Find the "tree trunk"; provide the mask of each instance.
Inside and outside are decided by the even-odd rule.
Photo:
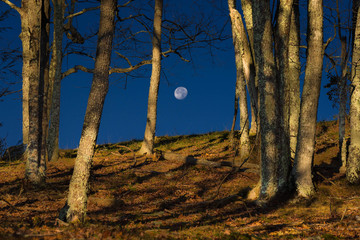
[[[356,18],[355,31],[353,43],[352,69],[351,74],[352,72],[351,80],[352,78],[352,89],[350,107],[350,131],[351,139],[349,149],[349,156],[347,160],[346,169],[346,176],[348,181],[353,184],[360,182],[360,117],[360,14],[359,1],[354,0],[353,3],[354,15],[357,14]]]
[[[52,0],[53,4],[54,12],[54,38],[52,46],[52,55],[49,78],[50,78],[50,86],[49,88],[51,95],[49,94],[50,101],[49,102],[49,106],[50,124],[49,128],[47,145],[48,153],[48,157],[50,161],[56,161],[59,156],[59,133],[60,111],[60,93],[61,87],[62,53],[62,42],[64,30],[63,31],[65,5],[64,1],[60,0]]]
[[[296,142],[297,144],[298,127],[300,111],[300,80],[301,66],[299,53],[300,39],[299,9],[299,4],[298,0],[295,0],[293,6],[291,18],[291,22],[289,38],[289,89],[290,99],[289,108],[290,114],[289,118],[290,138],[290,144],[291,158],[295,160]]]
[[[279,165],[278,178],[280,190],[285,190],[288,186],[287,182],[288,182],[290,170],[290,130],[289,126],[290,108],[290,96],[289,89],[290,91],[289,76],[289,38],[292,8],[293,2],[292,0],[280,0],[278,8],[278,14],[275,35],[275,55],[277,66],[277,76],[278,84],[277,82],[279,101],[279,108],[280,128],[278,129],[281,143],[279,146]]]
[[[23,79],[23,143],[27,145],[25,178],[30,182],[35,185],[43,184],[45,180],[46,162],[46,158],[44,129],[47,125],[44,111],[47,107],[46,100],[48,77],[48,44],[49,22],[49,4],[48,0],[38,1],[27,0],[29,1],[22,1],[22,5],[21,9],[17,9],[21,17],[21,27],[22,31],[20,35],[23,48],[23,72],[22,70]]]
[[[239,166],[245,158],[249,156],[250,149],[249,130],[249,119],[247,103],[247,97],[245,81],[245,73],[250,79],[250,69],[247,65],[247,72],[244,68],[244,62],[248,63],[247,59],[245,59],[245,51],[244,42],[248,42],[246,35],[242,35],[241,33],[244,29],[240,14],[238,12],[235,8],[235,0],[228,0],[231,21],[232,23],[233,41],[235,52],[236,70],[236,91],[235,95],[239,98],[240,112],[240,159],[234,164]],[[250,52],[247,53],[250,54],[250,59],[251,57]]]
[[[346,173],[346,143],[345,134],[346,116],[347,94],[347,76],[348,68],[347,64],[348,58],[348,51],[347,40],[346,36],[343,36],[342,31],[339,1],[337,0],[336,2],[338,33],[341,45],[341,57],[339,87],[340,96],[339,97],[340,102],[339,105],[339,116],[338,120],[339,126],[339,156],[340,172]]]
[[[312,180],[312,165],[314,153],[318,101],[320,93],[323,59],[323,11],[322,0],[309,0],[308,5],[308,39],[307,58],[304,83],[301,103],[299,127],[296,155],[293,169],[296,183],[297,192],[300,197],[308,198],[312,196],[314,192],[314,186]]]
[[[97,48],[93,79],[88,101],[77,157],[75,162],[74,171],[70,183],[67,204],[60,212],[60,218],[66,215],[66,221],[71,222],[84,221],[86,215],[87,201],[87,193],[89,185],[89,179],[93,156],[103,108],[105,99],[108,89],[109,84],[108,80],[114,30],[115,23],[114,23],[116,4],[116,0],[102,0],[100,8],[100,20],[99,27]]]
[[[250,99],[252,103],[251,106],[251,124],[250,135],[255,135],[259,126],[258,115],[259,117],[259,105],[258,82],[258,76],[256,75],[257,71],[257,66],[256,62],[257,61],[253,61],[253,65],[252,67],[253,69],[254,75],[251,81],[254,81],[250,84],[253,86],[253,95],[250,95]],[[251,0],[241,0],[241,3],[245,22],[246,26],[246,32],[247,30],[250,45],[249,47],[253,60],[254,60],[255,56],[254,47],[254,31],[253,20],[252,5]]]
[[[277,146],[279,142],[277,138],[278,124],[278,107],[276,83],[276,68],[273,53],[273,43],[270,6],[269,8],[270,1],[254,0],[253,2],[254,36],[254,43],[255,57],[257,65],[257,73],[259,84],[260,107],[259,112],[260,118],[261,150],[261,162],[260,185],[259,200],[269,200],[276,195],[278,188],[278,183],[277,179],[278,151]]]
[[[153,153],[155,133],[156,131],[157,105],[158,93],[160,80],[161,68],[161,26],[163,6],[163,0],[155,0],[154,23],[154,30],[152,42],[153,46],[152,59],[152,70],[150,84],[148,100],[147,119],[146,126],[143,143],[139,152],[141,154],[151,154]]]

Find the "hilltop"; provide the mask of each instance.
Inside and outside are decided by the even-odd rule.
[[[8,162],[1,162],[0,173],[0,238],[13,239],[23,238],[66,239],[270,239],[308,239],[351,239],[360,237],[360,187],[347,185],[344,175],[338,173],[337,153],[338,142],[336,121],[317,123],[316,154],[314,158],[314,179],[317,190],[316,198],[306,206],[290,201],[278,207],[269,209],[261,209],[251,202],[246,200],[246,193],[257,183],[259,176],[258,148],[255,135],[250,138],[254,147],[249,159],[239,171],[235,172],[227,166],[216,167],[188,164],[178,159],[163,159],[156,155],[149,157],[133,155],[141,147],[141,142],[136,140],[114,144],[97,145],[94,158],[88,204],[88,220],[84,226],[57,225],[58,210],[64,205],[76,155],[76,149],[61,150],[60,161],[49,163],[47,174],[47,185],[42,189],[32,189],[23,182],[25,165],[22,161]],[[234,152],[228,140],[229,132],[224,131],[197,135],[156,137],[156,149],[163,151],[170,151],[182,156],[189,156],[214,162],[233,162]]]

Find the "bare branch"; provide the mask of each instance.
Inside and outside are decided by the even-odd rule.
[[[66,72],[62,73],[62,79],[63,79],[71,74],[78,72],[80,70],[84,72],[91,73],[93,73],[93,69],[90,69],[80,65],[76,65],[76,66],[67,70]]]
[[[135,0],[129,0],[129,1],[122,5],[118,5],[117,8],[125,7],[130,4],[130,3],[134,1]]]
[[[337,34],[337,28],[336,30],[337,26],[335,24],[334,27],[334,35],[332,37],[328,38],[328,39],[324,45],[323,44],[323,49],[325,52],[325,50],[328,46],[335,38]]]
[[[79,55],[88,57],[95,61],[95,57],[92,56],[84,52],[78,51],[70,51],[65,54],[63,55],[66,56],[73,54],[77,54]]]
[[[65,19],[69,19],[77,16],[89,11],[95,10],[100,8],[100,6],[96,6],[98,7],[93,7],[84,9],[76,13],[71,14],[66,17]]]
[[[23,10],[19,7],[18,8],[15,4],[8,0],[0,0],[5,3],[10,7],[15,10],[21,15],[23,14]]]
[[[115,53],[125,60],[125,62],[126,60],[129,65],[129,66],[133,66],[132,65],[129,59],[123,55],[116,51],[115,52]]]
[[[116,73],[127,73],[135,70],[139,68],[144,65],[151,64],[152,62],[152,60],[144,60],[135,65],[134,66],[130,65],[130,67],[126,68],[114,68],[110,69],[109,74]]]

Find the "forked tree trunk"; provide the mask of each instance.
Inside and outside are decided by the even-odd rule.
[[[87,203],[87,195],[89,184],[89,179],[93,156],[103,108],[105,99],[108,89],[109,84],[108,80],[114,30],[115,23],[114,22],[116,6],[116,0],[102,0],[100,8],[100,20],[99,27],[97,48],[93,79],[88,101],[77,157],[75,163],[73,174],[70,183],[67,204],[60,212],[59,218],[71,222],[84,221],[86,215]]]
[[[144,138],[139,154],[151,154],[153,153],[155,134],[156,130],[157,108],[157,103],[159,86],[160,82],[161,66],[161,27],[163,4],[163,0],[155,0],[154,25],[154,30],[152,42],[153,47],[152,56],[152,71],[151,75],[149,92],[148,101],[147,118],[145,131]]]
[[[293,0],[280,0],[278,8],[278,14],[275,35],[275,55],[277,66],[277,82],[279,101],[279,108],[280,128],[278,129],[280,138],[279,153],[279,169],[278,173],[279,189],[285,191],[288,186],[288,182],[290,170],[290,130],[289,126],[290,108],[290,94],[289,71],[289,37]]]
[[[290,109],[289,125],[290,131],[290,144],[291,158],[295,160],[296,142],[297,144],[298,127],[300,111],[300,78],[301,68],[299,52],[300,40],[300,35],[299,12],[299,4],[298,0],[295,0],[293,6],[291,18],[291,22],[289,38],[289,75],[290,101],[289,105]]]
[[[52,0],[53,4],[54,12],[54,29],[52,49],[52,55],[50,69],[49,73],[50,85],[49,89],[51,94],[49,94],[49,110],[48,114],[50,117],[50,124],[48,134],[47,148],[48,150],[48,157],[50,161],[56,161],[59,156],[59,133],[60,111],[60,100],[62,60],[62,42],[64,30],[63,31],[64,20],[65,2],[61,0]]]
[[[250,149],[249,130],[249,119],[247,103],[247,97],[245,81],[245,74],[247,73],[248,80],[250,77],[250,70],[248,66],[248,59],[244,59],[246,54],[245,51],[244,42],[248,42],[246,35],[242,35],[242,32],[245,32],[241,17],[237,10],[235,9],[236,5],[234,0],[228,0],[231,22],[232,22],[233,42],[235,51],[236,73],[236,85],[235,96],[239,99],[240,111],[240,144],[239,149],[240,159],[234,164],[239,166],[245,158],[249,156]],[[246,71],[244,67],[248,67]],[[250,51],[249,53],[251,58]]]
[[[320,93],[321,82],[323,61],[323,11],[322,0],[309,0],[308,5],[308,37],[307,58],[304,83],[301,102],[299,129],[297,146],[293,172],[295,178],[297,193],[300,197],[308,198],[312,196],[314,192],[314,187],[312,179],[312,165],[314,153],[316,123],[317,117],[318,101]]]
[[[351,139],[349,149],[349,156],[347,160],[346,171],[346,175],[348,182],[354,184],[360,182],[360,13],[359,2],[358,0],[354,0],[353,3],[354,14],[356,14],[355,32],[354,37],[353,44],[352,69],[351,73],[352,85],[353,89],[351,94],[350,113],[350,131]]]

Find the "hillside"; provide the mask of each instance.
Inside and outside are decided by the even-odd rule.
[[[246,193],[259,181],[258,153],[256,145],[248,162],[237,172],[226,166],[216,168],[202,165],[190,165],[176,159],[165,160],[155,156],[151,158],[133,156],[140,147],[141,141],[131,141],[97,146],[94,160],[88,204],[88,220],[84,226],[59,225],[56,221],[59,209],[64,205],[74,162],[77,150],[62,150],[60,161],[49,163],[47,185],[42,189],[32,189],[23,182],[24,162],[1,162],[0,173],[0,238],[5,239],[35,238],[48,239],[293,239],[352,239],[360,237],[360,187],[347,185],[344,176],[338,173],[337,158],[337,123],[333,122],[318,122],[314,166],[314,179],[317,189],[316,199],[306,206],[290,201],[276,208],[262,210],[246,199]],[[201,135],[175,136],[165,136],[156,138],[156,149],[164,151],[171,151],[184,156],[191,155],[197,158],[216,162],[233,161],[234,153],[228,142],[228,132],[215,132]],[[251,142],[255,142],[254,135]]]

